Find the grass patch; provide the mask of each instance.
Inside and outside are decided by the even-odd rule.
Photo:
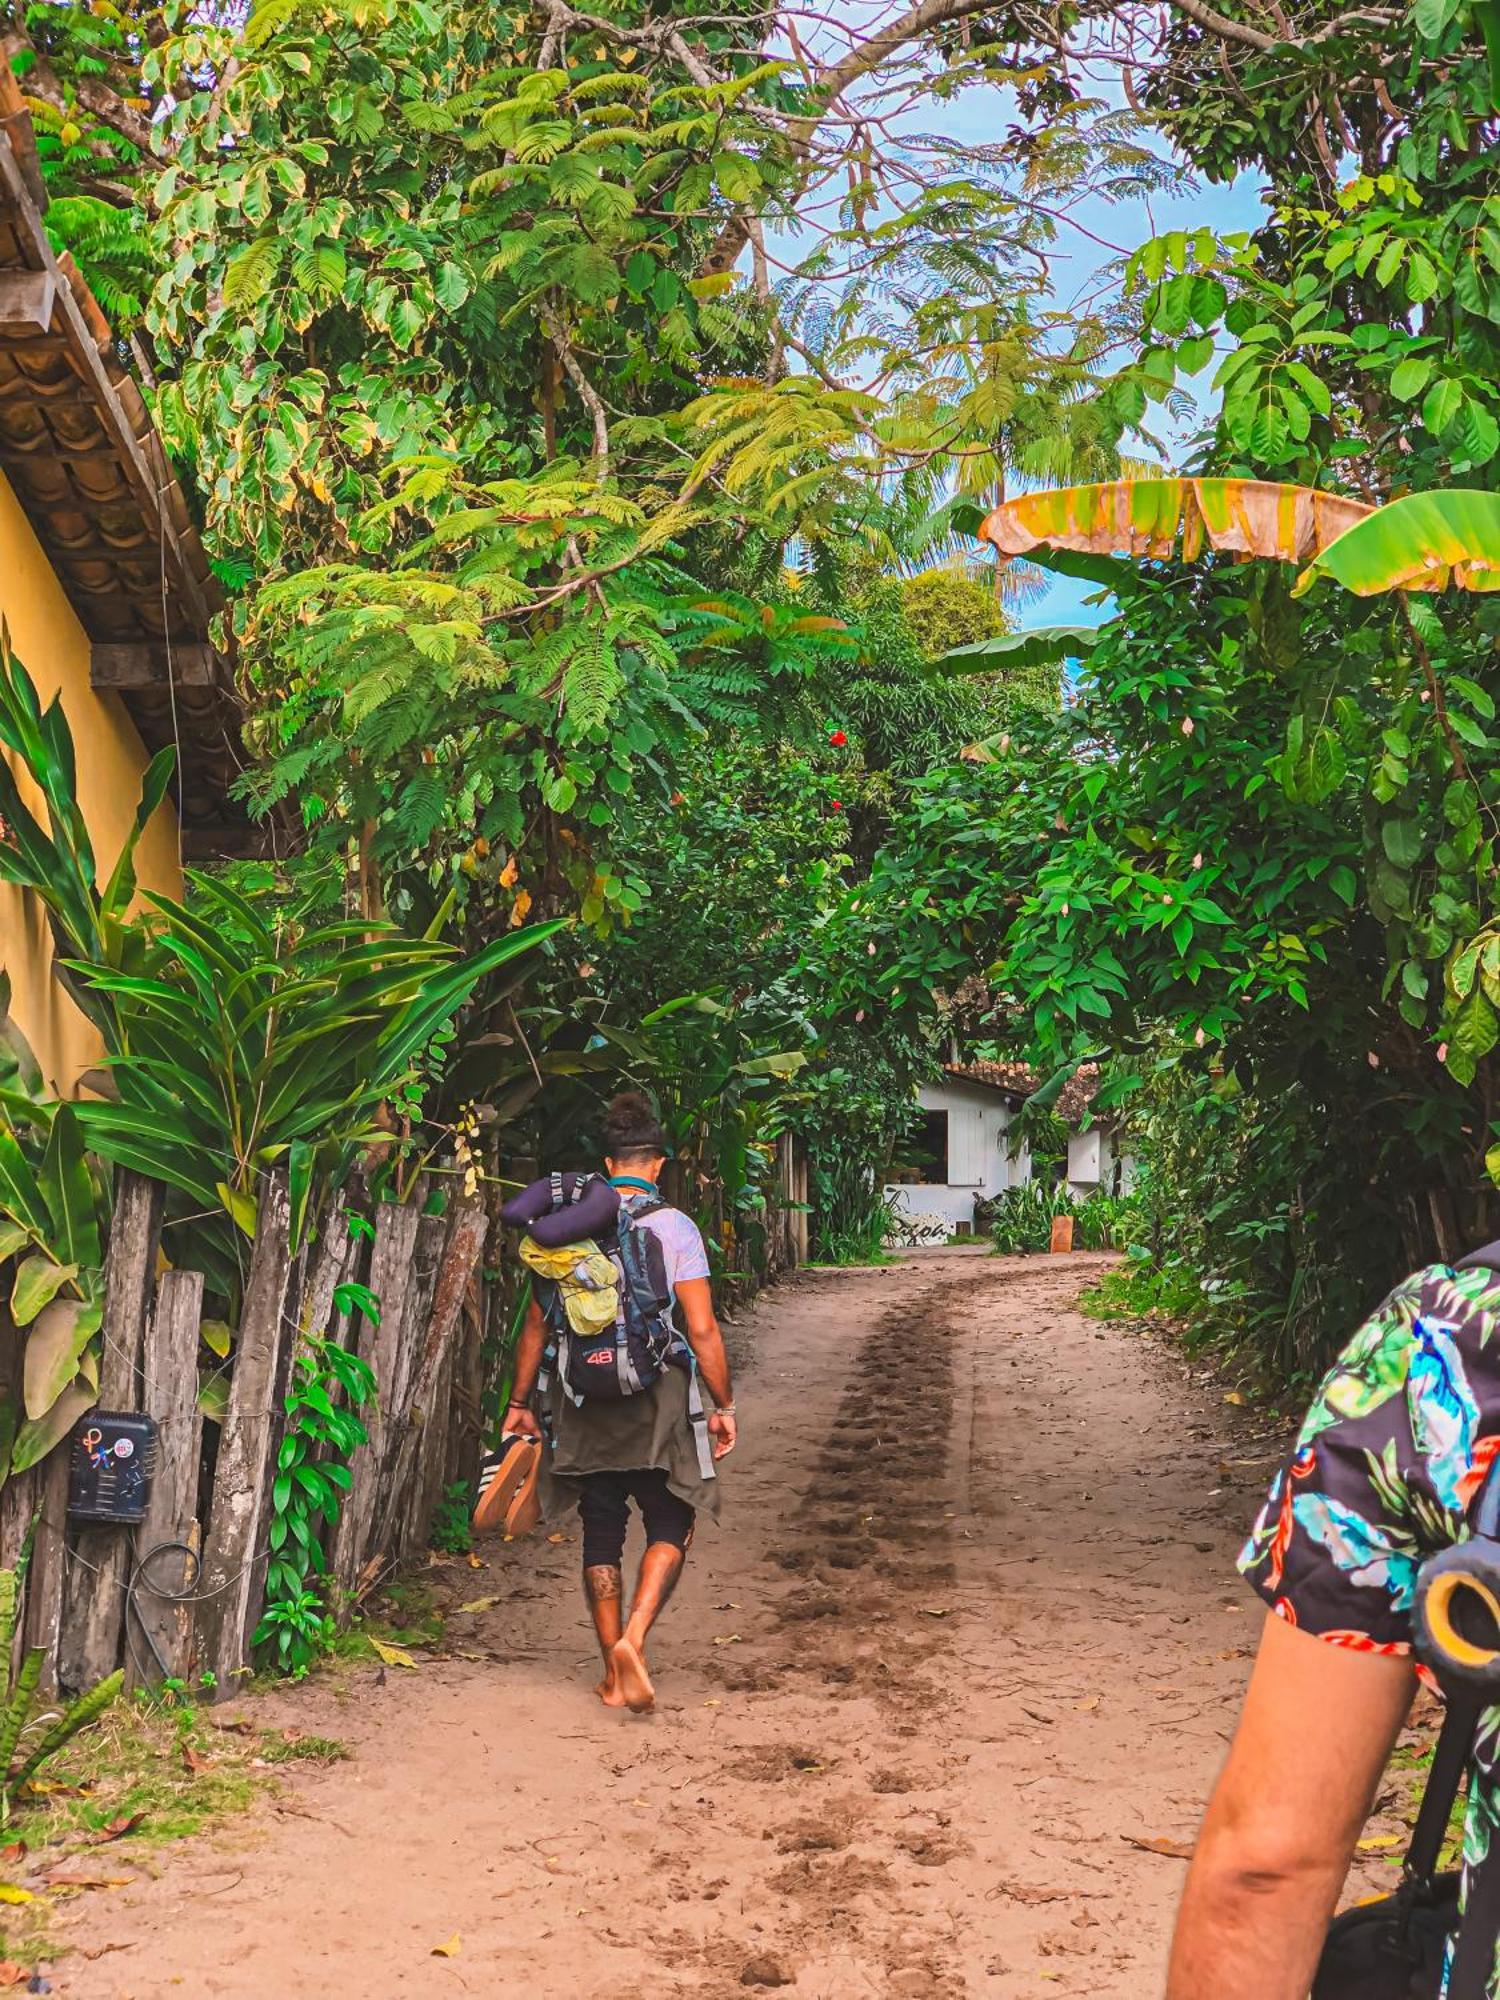
[[[366,1614],[334,1639],[333,1656],[344,1660],[377,1661],[379,1657],[371,1641],[376,1638],[398,1646],[442,1650],[446,1640],[444,1617],[431,1584],[423,1577],[398,1578],[383,1587],[372,1600]]]
[[[121,1701],[49,1764],[38,1796],[25,1802],[13,1818],[11,1835],[33,1847],[98,1834],[123,1819],[138,1820],[127,1837],[129,1845],[159,1845],[195,1836],[208,1823],[246,1810],[264,1781],[250,1765],[258,1750],[255,1735],[240,1736],[208,1722],[203,1711],[156,1700]]]
[[[1180,1333],[1204,1318],[1205,1300],[1200,1282],[1183,1266],[1175,1264],[1158,1265],[1145,1259],[1133,1258],[1125,1264],[1105,1272],[1097,1283],[1081,1293],[1077,1306],[1086,1316],[1106,1322],[1149,1321]]]
[[[260,1760],[271,1765],[304,1762],[326,1765],[349,1759],[352,1753],[339,1739],[316,1735],[303,1735],[291,1730],[279,1734],[267,1733],[259,1753]]]
[[[27,1966],[61,1955],[69,1947],[51,1931],[58,1905],[75,1895],[137,1876],[148,1856],[168,1845],[188,1841],[248,1810],[258,1799],[279,1789],[277,1767],[296,1761],[330,1762],[349,1753],[332,1738],[265,1729],[221,1711],[208,1711],[170,1692],[119,1701],[52,1760],[31,1792],[19,1803],[0,1839],[6,1846],[0,1879],[30,1900],[4,1903],[0,1957]],[[50,1883],[46,1877],[57,1869],[77,1882]]]

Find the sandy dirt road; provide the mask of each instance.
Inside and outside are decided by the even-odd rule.
[[[1244,1681],[1260,1618],[1231,1568],[1258,1472],[1227,1486],[1224,1400],[1151,1340],[1090,1322],[1071,1308],[1099,1261],[935,1253],[883,1271],[804,1274],[764,1300],[738,1327],[742,1445],[731,1465],[724,1530],[705,1529],[652,1653],[661,1703],[647,1719],[604,1710],[590,1694],[597,1674],[577,1585],[578,1542],[489,1546],[484,1570],[441,1574],[453,1603],[497,1595],[497,1607],[448,1619],[450,1656],[378,1678],[372,1668],[252,1707],[347,1741],[352,1761],[296,1778],[288,1810],[262,1812],[163,1860],[159,1878],[77,1905],[70,1934],[105,1957],[60,1961],[53,1990],[103,2000],[149,1997],[528,1993],[549,2000],[714,2000],[770,1987],[821,2000],[1089,1995],[1155,2000],[1183,1863],[1131,1841],[1189,1841]]]

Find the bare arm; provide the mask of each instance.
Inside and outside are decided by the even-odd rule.
[[[546,1342],[546,1323],[539,1305],[533,1297],[528,1307],[517,1345],[511,1403],[504,1417],[502,1427],[507,1433],[535,1437],[541,1436],[539,1422],[530,1407]]]
[[[721,1458],[734,1448],[737,1432],[731,1376],[720,1327],[714,1311],[710,1281],[706,1277],[681,1281],[674,1288],[681,1310],[686,1338],[693,1351],[701,1376],[716,1409],[709,1421],[709,1429],[714,1438],[714,1457]]]
[[[1269,1615],[1239,1726],[1203,1823],[1180,1910],[1168,1978],[1166,2000],[1305,2000],[1339,1892],[1385,1765],[1411,1704],[1416,1679],[1410,1660],[1337,1647]]]

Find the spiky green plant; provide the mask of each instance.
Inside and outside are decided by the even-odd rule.
[[[12,1646],[19,1611],[21,1571],[0,1569],[0,1660],[4,1666],[7,1692],[0,1708],[0,1824],[8,1824],[16,1800],[42,1766],[116,1699],[125,1683],[123,1669],[115,1672],[60,1712],[36,1707],[36,1695],[46,1657],[45,1648],[28,1650],[18,1670],[11,1670]]]

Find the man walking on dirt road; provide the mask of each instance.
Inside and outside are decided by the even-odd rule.
[[[611,1102],[603,1124],[608,1183],[620,1195],[621,1228],[648,1231],[660,1256],[662,1306],[671,1342],[657,1379],[635,1393],[599,1399],[570,1393],[564,1370],[542,1368],[558,1333],[534,1298],[519,1340],[512,1404],[503,1421],[507,1433],[545,1440],[541,1479],[543,1512],[553,1518],[575,1507],[582,1523],[584,1591],[605,1666],[597,1691],[605,1706],[648,1710],[655,1697],[645,1658],[646,1639],[677,1583],[700,1511],[719,1518],[719,1484],[714,1465],[732,1450],[738,1437],[730,1371],[712,1301],[707,1252],[700,1232],[688,1216],[662,1202],[656,1188],[668,1154],[666,1137],[648,1100],[629,1092]],[[623,1553],[632,1501],[641,1513],[647,1541],[628,1618],[624,1614]],[[714,1408],[704,1415],[700,1382]]]

